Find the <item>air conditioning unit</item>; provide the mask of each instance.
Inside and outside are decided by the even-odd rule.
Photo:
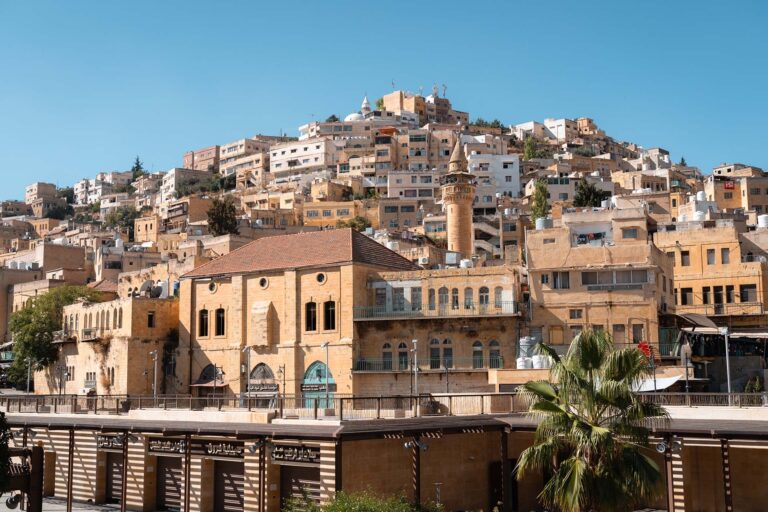
[[[419,265],[428,265],[430,261],[429,257],[423,256],[425,257],[419,257],[418,262]]]

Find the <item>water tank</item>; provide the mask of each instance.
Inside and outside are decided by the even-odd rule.
[[[546,356],[540,355],[535,355],[531,357],[533,369],[542,369],[546,368]]]
[[[610,208],[611,202],[611,200],[610,199],[606,199],[601,201],[601,207],[605,209],[606,209]]]
[[[399,249],[399,244],[398,242],[390,241],[386,243],[386,247],[391,250],[394,251],[400,250]]]
[[[706,213],[701,211],[697,211],[695,212],[694,213],[694,221],[702,221],[706,220]]]
[[[680,222],[685,222],[687,221],[687,217],[686,214],[683,213],[679,215],[678,220]]]
[[[120,238],[119,238],[115,240],[115,248],[120,249],[121,249],[124,247],[124,243],[122,239]]]
[[[19,267],[17,262],[15,261],[11,261],[9,264],[9,268],[14,269],[18,269]]]
[[[460,262],[459,267],[464,269],[471,268],[474,266],[473,261],[470,259],[461,259]]]
[[[696,200],[700,202],[705,201],[706,199],[706,195],[704,191],[700,191],[696,193]]]
[[[768,228],[768,214],[761,214],[763,215],[758,215],[757,220],[757,222],[758,228]]]
[[[516,365],[518,370],[523,369],[531,369],[532,367],[532,363],[531,358],[525,357],[519,357],[516,361]]]
[[[541,217],[536,219],[536,230],[540,230],[550,228],[552,228],[553,224],[553,222],[551,218],[550,218]]]
[[[509,208],[505,208],[504,211],[504,215],[506,216],[510,216],[512,212],[513,211]]]
[[[519,344],[519,349],[520,356],[525,357],[529,357],[533,355],[533,348],[536,344],[536,338],[529,336],[525,336],[520,339]]]

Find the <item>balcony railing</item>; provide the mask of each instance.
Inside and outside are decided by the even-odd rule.
[[[504,358],[500,356],[451,357],[447,358],[427,358],[423,361],[419,360],[419,372],[432,371],[462,371],[496,369],[504,369]],[[385,358],[359,358],[355,361],[354,372],[413,372],[413,360],[398,359],[395,354],[393,359]]]
[[[83,328],[81,332],[81,341],[94,340],[99,337],[99,329],[95,328]]]
[[[84,387],[87,388],[96,388],[97,384],[96,385],[96,380],[85,380],[84,383]]]
[[[676,305],[676,312],[681,313],[696,313],[708,316],[726,316],[749,315],[761,315],[765,313],[764,305],[761,302],[753,301],[748,302],[717,304],[687,305]]]
[[[462,303],[457,305],[447,304],[403,304],[401,308],[393,305],[381,306],[361,306],[353,308],[354,320],[404,319],[412,318],[419,319],[458,317],[511,316],[520,314],[518,304],[513,301],[502,301],[486,304],[466,304]]]
[[[10,351],[0,351],[0,361],[6,361],[4,362],[13,361],[14,359],[14,355],[13,351],[8,350]]]

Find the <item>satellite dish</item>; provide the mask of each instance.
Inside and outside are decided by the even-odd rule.
[[[159,298],[161,295],[163,291],[162,287],[158,286],[152,286],[149,293],[150,298]]]
[[[139,289],[139,295],[142,295],[150,291],[154,284],[152,280],[148,280],[143,283]]]

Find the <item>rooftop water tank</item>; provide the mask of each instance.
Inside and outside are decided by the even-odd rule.
[[[611,200],[610,199],[606,199],[601,201],[601,207],[606,209],[610,208],[611,202]]]
[[[530,336],[526,336],[521,338],[520,337],[519,346],[520,357],[531,357],[533,354],[533,348],[536,344],[536,338]]]
[[[701,202],[702,201],[706,201],[706,195],[704,191],[700,191],[696,193],[696,200]]]
[[[706,220],[706,213],[701,211],[698,211],[694,212],[694,220],[697,221],[702,221]]]
[[[460,268],[472,268],[474,265],[472,260],[470,259],[462,259],[460,262]]]
[[[551,228],[553,224],[552,223],[552,219],[544,217],[540,217],[536,219],[535,226],[536,230],[541,230],[549,228]]]
[[[758,228],[768,228],[768,214],[761,214],[763,215],[758,215],[757,220],[757,222]]]

